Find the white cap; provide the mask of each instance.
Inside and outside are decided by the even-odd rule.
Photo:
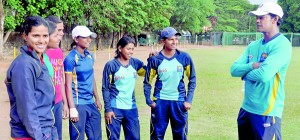
[[[88,37],[90,36],[92,38],[96,38],[97,36],[97,34],[93,32],[92,32],[85,26],[76,26],[72,31],[72,38],[74,39],[79,36],[84,37]]]
[[[270,2],[266,2],[260,5],[256,11],[251,11],[250,10],[249,15],[259,16],[266,15],[270,13],[278,16],[281,18],[283,17],[283,13],[284,14],[282,9],[281,6],[274,2],[268,1]]]

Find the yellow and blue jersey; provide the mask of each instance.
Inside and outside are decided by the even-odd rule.
[[[129,63],[127,66],[123,66],[117,58],[116,58],[112,60],[106,63],[106,64],[103,71],[102,88],[102,92],[104,100],[104,104],[105,112],[108,112],[112,111],[112,108],[123,109],[132,109],[137,108],[135,98],[134,91],[137,75],[144,76],[145,74],[145,68],[143,62],[135,58],[130,58]]]
[[[234,77],[243,77],[243,80],[245,80],[245,89],[244,98],[242,106],[243,109],[251,113],[266,116],[276,116],[281,118],[284,106],[285,91],[284,90],[284,83],[287,69],[289,65],[291,59],[292,47],[290,42],[285,36],[281,34],[277,34],[267,42],[264,42],[264,39],[257,40],[249,45],[244,52],[242,56],[235,61],[231,68],[231,75]],[[253,69],[252,64],[255,62],[261,62],[259,69]]]
[[[185,101],[191,103],[194,95],[194,91],[196,86],[196,75],[193,63],[191,57],[187,53],[177,50],[172,58],[168,58],[164,56],[161,51],[157,56],[153,56],[148,59],[148,65],[147,63],[146,73],[144,81],[144,92],[147,104],[150,105],[154,102],[152,100],[150,97],[151,91],[152,85],[151,87],[152,80],[156,77],[155,87],[153,95],[154,99],[158,98],[158,99],[178,101]],[[189,82],[187,92],[184,83],[184,74],[186,74]]]
[[[64,69],[66,74],[72,74],[73,77],[72,82],[72,87],[73,99],[75,104],[90,104],[94,103],[93,95],[94,85],[94,71],[93,67],[94,63],[94,59],[93,55],[86,50],[84,50],[85,57],[81,54],[75,49],[73,49],[66,57],[64,61]]]

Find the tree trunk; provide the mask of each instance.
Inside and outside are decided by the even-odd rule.
[[[2,0],[0,0],[0,59],[2,60],[4,58],[3,53],[4,42],[3,38],[4,34],[4,20],[5,16],[3,6]]]
[[[103,49],[101,43],[101,38],[100,33],[98,37],[97,50],[98,50],[99,46],[101,51]]]
[[[136,41],[135,47],[138,47],[139,45],[138,39],[138,35],[135,35],[135,43]]]
[[[115,32],[113,32],[112,37],[112,41],[110,47],[111,48],[115,47],[114,46],[114,44]]]
[[[119,37],[118,35],[118,40],[120,40],[122,36],[122,31],[120,29],[120,32],[118,33]]]
[[[3,39],[3,46],[5,44],[12,31],[10,30],[8,31],[7,31]]]

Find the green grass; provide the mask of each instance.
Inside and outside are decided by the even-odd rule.
[[[193,140],[238,140],[236,118],[243,98],[242,85],[242,81],[238,78],[231,78],[229,70],[231,65],[242,53],[245,47],[212,47],[208,48],[200,47],[198,48],[190,49],[186,51],[192,56],[197,73],[197,86],[195,93],[191,111],[189,111],[189,130],[188,139]],[[300,93],[299,95],[300,87],[300,77],[298,73],[300,69],[300,56],[299,54],[300,48],[293,48],[293,57],[287,74],[285,87],[286,93],[285,108],[282,120],[282,139],[291,140],[296,140],[300,139],[300,135],[298,133],[300,130],[299,126],[300,122]],[[144,140],[149,139],[149,126],[150,110],[148,106],[146,106],[143,91],[142,78],[140,77],[137,82],[136,89],[136,99],[138,104],[140,125],[141,125],[141,139]],[[68,140],[68,122],[65,120],[64,133],[64,138]],[[106,135],[102,110],[102,129],[103,139],[106,139]],[[165,138],[167,140],[172,139],[171,131],[168,127]],[[98,91],[101,91],[101,85],[98,83]]]

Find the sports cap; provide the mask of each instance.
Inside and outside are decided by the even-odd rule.
[[[72,31],[72,38],[74,39],[79,36],[84,37],[88,37],[90,36],[92,38],[96,38],[97,36],[97,34],[93,32],[92,32],[85,26],[76,26]]]
[[[282,9],[281,6],[274,2],[268,1],[270,2],[266,2],[260,5],[256,11],[251,11],[247,14],[254,16],[261,16],[266,15],[270,13],[278,16],[281,18],[282,18],[284,14]]]
[[[171,27],[166,27],[168,28],[164,28],[161,32],[160,38],[163,39],[161,38],[168,37],[166,38],[171,38],[175,35],[177,35],[181,36],[181,33],[178,33],[175,29]]]

